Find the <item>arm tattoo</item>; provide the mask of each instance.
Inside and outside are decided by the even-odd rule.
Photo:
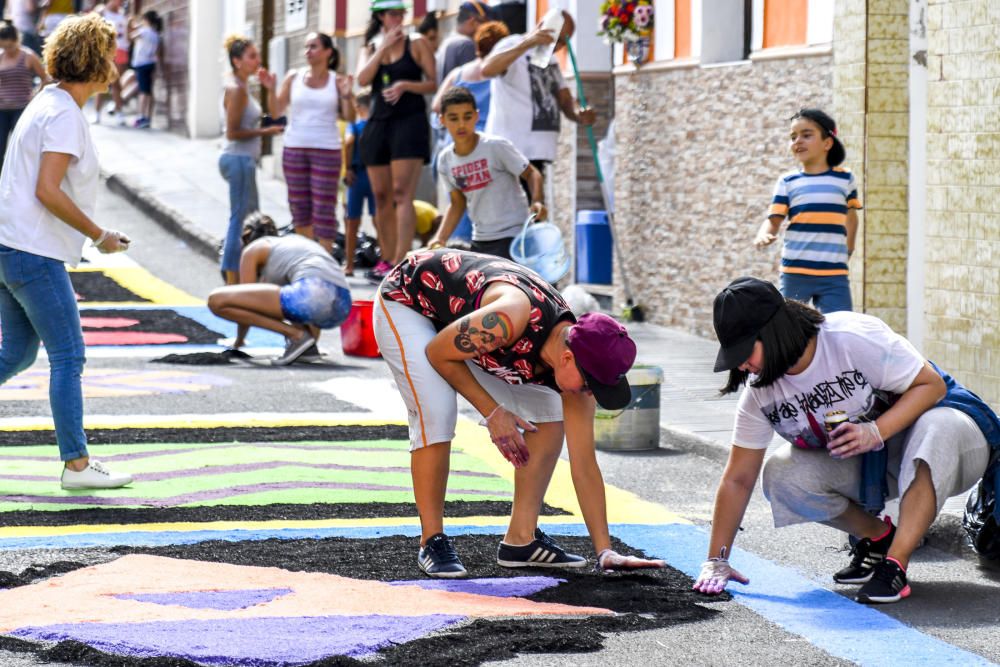
[[[475,353],[480,356],[500,347],[509,341],[513,328],[511,318],[502,312],[489,312],[482,317],[481,329],[473,325],[469,316],[464,318],[458,323],[459,332],[455,339],[455,347],[463,353]]]

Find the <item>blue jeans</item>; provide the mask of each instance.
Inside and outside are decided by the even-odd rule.
[[[251,213],[259,210],[258,196],[256,180],[256,162],[251,156],[223,153],[219,159],[219,167],[221,174],[229,184],[230,216],[226,236],[223,244],[222,271],[238,272],[242,248],[241,235],[244,219]]]
[[[75,293],[63,262],[0,245],[0,327],[3,333],[0,348],[0,385],[32,365],[36,358],[40,341],[45,345],[50,367],[50,402],[61,459],[65,461],[87,456],[86,439],[83,427],[83,402],[81,380],[85,359],[85,349]]]
[[[823,313],[852,310],[852,301],[848,276],[844,275],[828,276],[816,276],[785,273],[780,273],[780,291],[784,297],[807,303],[811,301],[813,306]]]

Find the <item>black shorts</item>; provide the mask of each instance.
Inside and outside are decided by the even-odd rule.
[[[360,155],[363,163],[369,167],[389,165],[391,161],[402,159],[421,159],[426,165],[430,160],[430,129],[427,117],[421,113],[388,119],[370,119],[363,130],[360,141]]]
[[[515,237],[508,237],[500,239],[488,241],[472,241],[470,248],[471,251],[479,253],[497,256],[511,261],[510,248],[512,242]]]
[[[152,64],[144,65],[133,68],[136,79],[138,91],[143,94],[152,94],[153,88],[153,77],[156,65],[153,62]]]

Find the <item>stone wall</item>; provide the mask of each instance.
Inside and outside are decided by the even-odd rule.
[[[787,146],[788,118],[801,106],[829,107],[832,102],[832,57],[826,54],[705,67],[646,68],[616,75],[615,97],[617,146],[615,189],[617,226],[633,291],[652,321],[708,336],[713,335],[711,305],[715,293],[735,276],[750,274],[777,281],[780,242],[761,252],[752,247],[752,239],[767,210],[775,181],[781,173],[796,168]]]
[[[994,0],[955,1],[929,0],[927,17],[928,49],[927,232],[925,352],[995,407],[1000,406],[1000,189],[1000,88],[996,85],[1000,77],[1000,15]]]

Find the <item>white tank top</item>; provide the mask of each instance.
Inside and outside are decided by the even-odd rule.
[[[294,76],[291,86],[291,100],[288,112],[288,125],[284,133],[283,145],[287,147],[300,148],[314,148],[338,150],[342,147],[337,121],[337,116],[339,100],[336,85],[336,73],[330,70],[326,86],[319,89],[308,87],[304,82],[308,69],[302,69]]]

